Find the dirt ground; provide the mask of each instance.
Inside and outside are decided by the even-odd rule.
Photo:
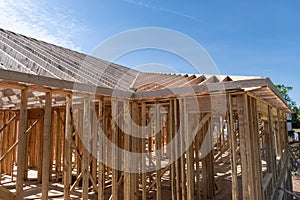
[[[300,196],[300,175],[294,175],[293,178],[293,192],[298,195]],[[300,174],[300,171],[299,172]]]
[[[300,142],[298,141],[292,141],[289,146],[290,146],[291,152],[292,152],[294,156],[297,161],[295,164],[298,165],[298,170],[291,173],[294,175],[292,176],[293,184],[293,191],[296,195],[300,196],[300,165],[299,167],[300,161]]]

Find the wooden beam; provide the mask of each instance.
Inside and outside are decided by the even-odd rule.
[[[257,79],[245,80],[235,81],[216,83],[210,83],[208,88],[206,84],[202,85],[190,86],[184,87],[174,88],[173,87],[171,91],[169,88],[159,90],[142,92],[138,92],[133,94],[132,98],[136,99],[149,98],[157,97],[170,96],[175,96],[179,94],[182,95],[187,94],[191,94],[207,92],[217,92],[227,90],[236,89],[238,88],[243,89],[241,88],[260,87],[267,86],[269,81],[265,78],[259,78]]]
[[[171,183],[172,199],[177,199],[176,186],[176,178],[175,157],[175,141],[172,140],[176,137],[176,136],[174,124],[174,101],[172,98],[169,103],[168,119],[169,125],[168,123],[169,130],[168,132],[169,136],[169,140],[168,142],[171,147],[170,157],[172,164],[171,162],[171,166],[170,173]]]
[[[179,130],[180,123],[179,121],[179,117],[180,111],[179,113],[178,99],[175,99],[174,102],[174,128],[176,132],[175,141],[175,155],[177,159],[175,162],[175,166],[176,182],[176,192],[177,200],[181,200],[181,157],[180,159],[181,139],[180,141],[181,136]]]
[[[156,163],[156,198],[157,200],[161,200],[161,175],[160,177],[161,169],[161,132],[162,134],[160,123],[161,125],[161,117],[159,104],[157,102],[156,106],[155,115],[156,115],[155,120],[156,120],[155,125],[155,134],[156,132],[155,139],[155,145]]]
[[[202,142],[200,141],[202,140],[201,133],[201,128],[198,128],[197,134],[195,140],[195,159],[196,169],[195,173],[196,179],[196,187],[195,185],[196,191],[197,199],[200,200],[202,199],[201,192],[201,176],[200,161],[201,163],[200,156],[200,146]],[[204,115],[202,114],[197,114],[197,116],[200,120],[201,119],[201,115]],[[198,119],[197,121],[199,121]]]
[[[133,156],[133,160],[132,163],[134,164],[133,167],[134,171],[132,174],[132,195],[133,195],[132,199],[134,200],[138,200],[139,198],[139,186],[138,171],[141,161],[141,160],[137,159],[140,157],[136,156]],[[132,101],[132,135],[136,136],[137,135],[140,133],[140,120],[141,122],[139,106],[137,102],[136,101]],[[140,145],[139,138],[137,137],[132,137],[132,152],[139,153],[140,153],[139,148],[139,143]]]
[[[7,126],[8,128],[8,126],[17,116],[18,115],[14,115],[11,119],[0,128],[0,132],[2,132]]]
[[[19,72],[10,70],[2,69],[0,69],[0,79],[13,82],[31,84],[35,85],[36,89],[39,87],[44,90],[44,87],[49,87],[57,90],[53,90],[56,92],[59,89],[67,90],[72,91],[77,91],[95,94],[99,94],[111,96],[113,94],[117,94],[121,97],[129,97],[133,94],[131,92],[127,92],[120,90],[113,89],[101,86],[98,86],[94,85],[75,82],[57,79],[44,76],[29,74]],[[74,88],[74,85],[76,85],[76,88]],[[19,84],[22,86],[24,85]]]
[[[251,139],[250,126],[249,113],[248,100],[248,96],[249,95],[245,94],[243,95],[239,95],[237,98],[238,114],[239,124],[240,148],[240,152],[242,164],[242,178],[243,198],[246,199],[255,199],[254,189],[255,185],[253,174],[253,158],[252,154],[253,154],[251,147]]]
[[[118,101],[114,99],[113,101],[112,99],[112,106],[111,104],[112,110],[112,116],[113,116],[111,121],[112,133],[112,142],[114,145],[113,144],[111,151],[112,149],[112,200],[118,200],[118,161],[119,161],[117,145],[118,147],[118,132],[117,121],[115,121],[118,117]]]
[[[89,185],[89,150],[88,152],[89,144],[90,141],[89,141],[91,133],[91,128],[90,121],[91,123],[90,116],[90,96],[86,96],[84,99],[84,105],[83,124],[83,133],[82,137],[83,145],[83,150],[82,169],[83,174],[82,178],[83,180],[82,191],[83,189],[82,198],[83,200],[87,200],[89,199],[88,195]]]
[[[267,170],[268,172],[273,174],[272,183],[272,188],[274,188],[276,183],[276,178],[275,167],[276,165],[275,160],[276,154],[274,150],[274,139],[273,126],[273,122],[272,107],[270,106],[268,106],[268,131],[267,129],[268,135],[267,133],[268,137],[267,140],[269,140],[268,143],[268,155],[269,157],[267,158],[268,168]]]
[[[182,190],[181,198],[182,200],[186,200],[187,198],[186,178],[186,161],[185,156],[186,152],[185,133],[185,127],[184,110],[184,101],[183,99],[179,99],[179,118],[180,128],[179,132],[180,136],[180,145],[181,151],[180,149],[181,157],[180,159],[181,163],[181,192]]]
[[[130,112],[131,108],[130,107],[130,103],[125,101],[124,103],[123,101],[123,105],[124,125],[124,170],[124,200],[131,200],[131,186],[132,188],[131,181],[131,175],[130,171],[132,163],[130,151],[131,151],[131,139],[129,134],[131,130],[130,129],[131,125],[130,124]]]
[[[186,145],[188,145],[190,146],[186,146],[187,150],[186,154],[187,172],[187,199],[194,199],[194,153],[193,142],[194,138],[192,135],[192,129],[191,131],[192,125],[192,119],[189,119],[189,115],[187,112],[186,107],[187,107],[186,103],[186,99],[184,99],[183,103],[184,108],[183,112],[184,110],[183,116],[184,114],[184,135],[186,143]]]
[[[250,138],[251,152],[252,152],[251,156],[253,168],[252,167],[253,173],[253,186],[256,200],[257,199],[261,199],[263,198],[262,179],[262,170],[261,161],[259,141],[259,133],[258,120],[257,103],[256,105],[257,100],[255,98],[248,96],[248,111],[249,111],[248,115],[250,131]]]
[[[44,118],[44,123],[43,142],[43,146],[42,173],[42,200],[47,200],[48,198],[49,184],[49,158],[50,160],[49,153],[50,149],[51,131],[51,122],[52,116],[51,118],[52,107],[51,109],[52,103],[52,94],[49,92],[47,92],[46,95],[45,109]]]
[[[102,97],[101,96],[99,100],[98,113],[98,118],[99,124],[98,122],[99,128],[98,126],[99,141],[98,152],[99,150],[98,167],[98,200],[104,200],[105,181],[105,167],[103,161],[104,163],[104,153],[105,149],[104,144],[104,135],[101,134],[105,134],[104,131],[104,122],[105,114],[104,116],[105,111],[104,98]]]
[[[25,153],[26,145],[26,139],[25,135],[27,124],[27,109],[28,89],[26,88],[21,91],[21,101],[20,112],[19,131],[18,138],[19,144],[18,149],[17,168],[17,172],[16,193],[16,200],[23,200],[23,194],[24,196],[23,189],[24,180],[25,168],[25,159],[26,151]]]
[[[229,120],[228,133],[229,137],[230,149],[231,167],[232,175],[231,174],[232,180],[232,200],[238,200],[239,198],[238,186],[237,167],[237,163],[236,161],[237,157],[236,150],[237,148],[236,143],[237,137],[236,139],[236,134],[234,131],[233,120],[233,116],[234,114],[232,108],[232,97],[230,94],[229,99],[229,111],[228,115],[227,120]],[[229,119],[228,118],[229,116]]]
[[[143,102],[142,101],[141,108],[141,115],[142,121],[141,119],[142,133],[141,131],[142,137],[141,136],[142,140],[142,200],[146,200],[146,165],[146,138],[144,138],[146,134],[146,125],[147,120],[146,109],[146,104]]]
[[[65,136],[64,159],[64,199],[68,200],[69,198],[70,200],[70,194],[71,190],[70,189],[71,185],[72,173],[72,136],[73,132],[72,119],[72,111],[73,113],[72,106],[72,97],[71,95],[67,95],[66,98],[66,109],[65,132]]]
[[[7,156],[8,156],[11,151],[15,149],[14,148],[18,145],[19,141],[18,140],[6,151],[7,152],[3,154],[0,159],[0,164],[6,157]],[[40,119],[36,119],[38,120],[35,120],[33,124],[26,130],[25,135],[26,136],[30,134],[31,133],[31,129],[40,121]]]

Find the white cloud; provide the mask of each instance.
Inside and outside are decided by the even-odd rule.
[[[30,0],[0,0],[0,28],[6,29],[12,31],[31,37],[71,49],[80,50],[80,48],[75,45],[73,41],[77,34],[85,30],[86,28],[82,23],[72,16],[72,10],[55,7],[50,7],[49,5],[41,3],[40,1]]]
[[[184,14],[184,13],[169,9],[159,6],[151,5],[142,1],[138,0],[122,0],[126,2],[134,5],[143,7],[164,12],[165,12],[173,14],[190,19],[201,23],[202,21],[197,18],[187,14]]]

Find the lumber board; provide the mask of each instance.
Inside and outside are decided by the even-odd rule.
[[[49,182],[49,161],[50,157],[49,157],[51,134],[51,118],[52,120],[51,114],[52,110],[51,106],[52,102],[52,94],[49,92],[47,92],[46,95],[45,110],[44,119],[44,123],[43,142],[43,157],[42,164],[43,162],[42,169],[42,200],[48,200]]]
[[[114,115],[114,116],[111,122],[112,132],[112,141],[115,146],[112,146],[112,167],[113,165],[112,174],[112,199],[114,200],[118,200],[119,195],[118,190],[118,183],[119,179],[118,174],[118,165],[119,157],[117,148],[118,144],[118,131],[117,122],[113,120],[117,120],[118,110],[118,102],[115,98],[113,101],[112,99],[112,115]]]
[[[245,126],[244,124],[246,120],[244,117],[244,96],[239,95],[237,98],[238,114],[239,125],[239,129],[240,133],[239,132],[240,140],[240,146],[241,158],[242,178],[242,188],[243,198],[245,199],[249,199],[250,191],[249,193],[248,186],[249,182],[250,182],[248,174],[248,161],[247,150],[248,152],[247,146],[247,142],[245,137],[244,137],[246,133]]]
[[[170,151],[171,156],[170,159],[172,163],[171,162],[171,166],[170,173],[171,183],[172,199],[177,199],[176,186],[175,161],[175,145],[173,140],[175,136],[174,117],[174,101],[172,98],[169,103],[168,120],[169,124],[168,122],[169,131],[168,129],[169,140],[168,143],[171,147],[171,153]]]
[[[104,144],[104,136],[101,134],[105,134],[104,131],[104,118],[105,108],[103,96],[99,98],[98,115],[98,122],[100,123],[97,123],[99,127],[98,128],[99,139],[98,146],[99,153],[98,166],[98,200],[104,200],[105,181],[105,167],[103,161],[104,163],[104,149],[105,151]],[[102,130],[103,132],[100,131]]]
[[[186,153],[186,146],[185,139],[186,141],[185,134],[185,129],[184,108],[184,99],[179,99],[179,116],[180,130],[179,135],[180,133],[180,139],[181,157],[180,162],[181,160],[181,190],[182,192],[181,197],[183,200],[187,199],[186,173],[186,157],[185,159]]]
[[[91,123],[90,114],[90,96],[86,96],[84,99],[84,103],[83,124],[83,133],[82,137],[83,143],[83,148],[82,167],[83,174],[82,177],[83,181],[82,190],[83,190],[82,195],[82,199],[84,200],[88,200],[89,198],[88,194],[89,186],[89,150],[88,152],[89,144],[89,139],[91,132],[91,128],[90,121]]]
[[[146,138],[144,138],[146,134],[147,119],[146,110],[146,105],[143,101],[141,104],[141,122],[142,130],[141,134],[142,142],[142,200],[146,200],[146,165]]]
[[[85,92],[89,93],[112,96],[112,94],[118,94],[120,98],[121,97],[129,97],[133,94],[130,92],[126,92],[121,90],[108,88],[106,87],[98,86],[76,82],[63,80],[55,78],[52,78],[44,76],[23,73],[4,69],[0,69],[0,79],[3,80],[19,83],[20,82],[28,84],[33,84],[37,87],[39,86],[42,92],[44,87],[49,87],[57,90],[54,90],[55,93],[59,88],[61,89],[60,93],[64,91],[62,90],[68,90],[67,95],[69,92],[74,90],[74,85],[76,85],[76,91]]]
[[[125,152],[124,159],[124,166],[125,170],[124,175],[124,199],[127,200],[131,200],[131,186],[132,188],[131,179],[130,167],[132,160],[131,162],[131,157],[129,153],[131,150],[131,138],[129,134],[130,128],[131,127],[130,122],[130,112],[131,108],[129,102],[124,102],[123,104],[124,124],[124,128],[125,132],[124,137],[124,148]]]
[[[179,122],[180,124],[179,115],[180,113],[179,108],[179,104],[178,99],[175,99],[174,102],[174,128],[176,131],[176,137],[174,138],[175,142],[175,155],[177,159],[175,162],[175,166],[176,182],[176,192],[177,200],[180,200],[181,198],[181,166],[180,149],[181,149],[180,138],[181,136],[179,132]]]
[[[160,111],[159,104],[156,104],[155,110],[156,118],[155,116],[156,121],[155,126],[156,131],[155,140],[155,146],[156,164],[156,198],[157,200],[161,200],[161,161],[161,132],[161,115]]]
[[[186,147],[187,149],[186,155],[187,171],[187,195],[187,199],[194,199],[194,158],[193,139],[194,139],[191,133],[192,131],[191,129],[192,125],[191,123],[193,122],[192,119],[189,119],[189,115],[187,112],[187,103],[185,98],[183,101],[184,111],[183,116],[184,114],[184,136],[188,146]]]
[[[19,143],[18,148],[18,152],[17,167],[18,165],[17,172],[16,192],[16,200],[23,200],[23,194],[24,196],[23,189],[24,180],[25,168],[26,142],[25,131],[26,133],[27,121],[27,109],[28,89],[26,88],[21,91],[21,102],[20,113],[19,130],[18,139]]]
[[[70,191],[72,175],[72,136],[73,132],[72,121],[72,116],[71,116],[73,111],[72,108],[72,95],[67,95],[66,98],[66,109],[65,132],[65,136],[64,140],[65,144],[64,153],[64,199],[70,199]]]
[[[234,115],[232,108],[232,98],[230,94],[229,101],[229,124],[228,128],[229,132],[230,156],[231,160],[232,180],[232,198],[233,200],[237,200],[239,199],[238,190],[237,164],[236,160],[237,156],[236,151],[237,148],[236,143],[235,141],[237,140],[236,135],[234,131],[233,120],[233,113]]]

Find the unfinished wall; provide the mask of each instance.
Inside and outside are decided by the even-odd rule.
[[[288,161],[289,157],[286,146],[287,141],[285,113],[257,99],[249,93],[234,93],[226,95],[227,101],[225,110],[215,106],[212,110],[210,96],[198,96],[197,100],[199,109],[195,109],[195,105],[191,103],[189,97],[182,97],[174,99],[141,100],[128,102],[123,99],[113,99],[106,97],[83,96],[76,99],[76,105],[72,100],[72,95],[65,96],[66,107],[51,107],[51,92],[46,95],[43,108],[26,110],[27,98],[22,98],[20,110],[4,110],[0,112],[0,142],[0,171],[5,182],[16,181],[17,198],[23,199],[23,177],[26,183],[29,179],[42,183],[43,200],[48,198],[49,183],[61,183],[64,187],[64,198],[68,199],[74,195],[79,195],[84,199],[88,199],[95,194],[98,199],[145,199],[150,198],[161,199],[167,197],[174,199],[211,199],[232,196],[232,199],[268,199],[272,194],[286,200],[288,196],[279,190],[280,187],[290,189],[291,185]],[[120,148],[129,152],[143,153],[142,157],[133,157],[125,153],[121,153],[111,146],[108,141]],[[226,193],[226,182],[232,187],[232,192]],[[36,175],[27,175],[36,170]],[[17,165],[17,176],[12,174],[16,169]],[[148,125],[148,129],[139,127]],[[100,134],[100,130],[104,130],[104,135]],[[26,96],[26,90],[21,93]]]

